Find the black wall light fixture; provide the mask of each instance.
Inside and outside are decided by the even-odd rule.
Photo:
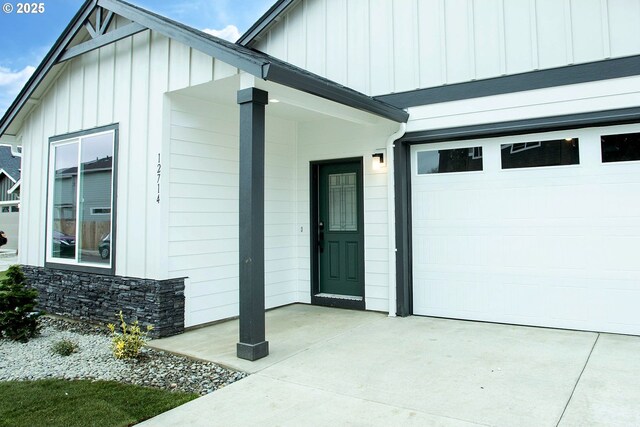
[[[375,170],[381,169],[384,165],[384,154],[380,152],[379,152],[372,154],[372,168]]]

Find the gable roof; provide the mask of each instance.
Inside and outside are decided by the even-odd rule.
[[[21,176],[21,157],[13,156],[11,152],[11,147],[5,146],[0,146],[0,168],[14,183],[20,180]]]
[[[79,10],[56,41],[51,49],[45,56],[30,78],[9,107],[2,118],[0,118],[0,137],[4,134],[7,128],[27,103],[31,96],[55,65],[60,54],[69,43],[89,16],[97,4],[97,0],[86,0]]]
[[[20,178],[7,192],[8,194],[12,194],[16,192],[20,193],[21,180]]]
[[[86,162],[82,163],[81,168],[81,173],[97,172],[101,172],[105,171],[112,172],[113,156],[105,156],[107,157],[100,158]],[[69,175],[78,175],[78,166],[73,166],[67,168],[55,171],[56,176]]]
[[[183,24],[120,0],[86,0],[78,12],[52,47],[25,86],[0,120],[0,136],[2,136],[50,71],[57,65],[83,25],[97,7],[102,7],[169,38],[173,39],[231,65],[254,76],[374,114],[398,122],[407,122],[409,113],[399,108],[373,98],[261,52],[226,41]]]

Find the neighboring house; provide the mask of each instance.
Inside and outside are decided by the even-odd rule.
[[[10,250],[14,251],[18,249],[19,235],[21,169],[21,159],[18,153],[12,152],[11,146],[0,146],[0,230],[4,231],[8,239],[8,243],[1,248],[4,250]]]
[[[156,326],[162,336],[190,327],[240,315],[239,356],[255,360],[269,352],[264,335],[264,309],[298,302],[387,312],[391,315],[422,315],[640,335],[640,265],[635,261],[640,232],[640,1],[433,1],[279,0],[235,45],[118,0],[87,0],[0,122],[1,141],[24,146],[24,187],[20,261],[48,311],[104,320],[120,309]],[[99,168],[111,181],[101,180],[99,201],[89,198],[91,173],[77,175],[77,167],[111,158],[113,164]],[[95,209],[101,209],[101,232],[109,230],[110,238],[99,242],[80,225]],[[111,257],[97,259],[95,245],[108,245]]]
[[[54,245],[59,245],[52,250],[61,258],[75,259],[77,250],[80,262],[108,264],[110,256],[110,249],[99,255],[100,245],[110,234],[112,197],[111,192],[113,161],[112,153],[99,153],[105,157],[92,157],[84,158],[80,168],[80,180],[77,166],[67,167],[63,161],[56,165],[54,176],[52,211],[52,228],[55,233],[60,233],[60,240],[54,240]],[[65,237],[68,243],[73,239],[73,245],[65,246]],[[76,246],[77,241],[81,243],[80,247]]]

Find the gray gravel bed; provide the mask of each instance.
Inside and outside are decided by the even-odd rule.
[[[151,387],[197,393],[203,395],[230,384],[247,376],[245,372],[238,372],[221,367],[211,362],[196,360],[145,347],[138,359],[124,360],[115,359],[111,354],[109,333],[105,328],[79,322],[71,322],[55,318],[41,317],[42,330],[40,335],[26,343],[19,343],[7,340],[0,340],[0,381],[15,380],[32,380],[53,378],[70,379],[111,380]],[[60,356],[51,351],[52,345],[62,339],[68,339],[78,344],[78,351],[68,356]]]

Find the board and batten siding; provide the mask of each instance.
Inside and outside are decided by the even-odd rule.
[[[236,74],[236,69],[159,34],[148,30],[68,61],[27,118],[20,133],[24,150],[23,157],[22,208],[23,219],[20,223],[20,263],[40,266],[44,265],[45,248],[48,153],[48,141],[50,137],[112,124],[119,123],[117,214],[116,275],[125,276],[164,279],[168,277],[167,264],[168,238],[165,231],[168,212],[168,185],[167,174],[161,175],[161,203],[156,202],[157,190],[156,173],[158,158],[168,151],[164,117],[166,113],[163,105],[166,92]],[[113,25],[120,27],[130,22],[118,16]]]
[[[8,191],[17,183],[11,180],[7,175],[1,174],[0,177],[0,201],[18,201],[19,199],[18,195],[14,193],[9,194]]]
[[[171,277],[187,277],[185,293],[185,325],[190,326],[231,317],[238,315],[238,298],[239,254],[238,250],[239,220],[239,111],[237,107],[226,106],[176,94],[171,94],[171,124],[170,139],[171,149],[169,233],[169,273]],[[298,278],[297,254],[296,193],[297,188],[295,160],[297,131],[295,123],[267,116],[266,126],[265,193],[265,280],[267,308],[297,302]]]
[[[387,311],[389,290],[388,235],[387,215],[388,209],[386,170],[372,171],[372,153],[386,147],[386,138],[397,130],[397,125],[358,125],[336,120],[323,120],[323,121],[300,123],[298,129],[298,195],[297,200],[298,208],[297,217],[299,234],[298,243],[298,256],[299,272],[298,299],[302,302],[310,302],[310,191],[310,162],[317,161],[350,158],[362,158],[364,171],[364,225],[365,301],[367,310]]]
[[[575,64],[640,54],[640,0],[302,0],[257,41],[255,48],[369,95],[379,95]]]

